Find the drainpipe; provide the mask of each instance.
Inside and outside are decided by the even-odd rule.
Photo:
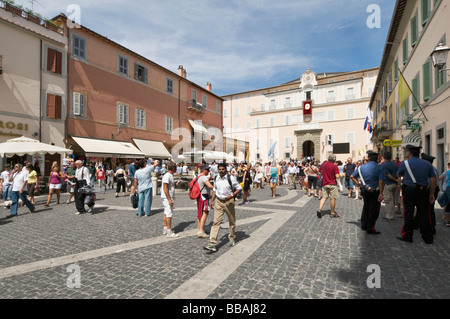
[[[43,83],[42,85],[43,77],[42,75],[43,71],[43,61],[42,63],[43,57],[42,53],[43,47],[43,43],[41,38],[40,43],[40,70],[40,96],[39,94],[40,98],[39,105],[40,106],[39,113],[39,142],[42,142],[42,110],[43,104],[42,106],[43,90]]]
[[[68,143],[68,118],[70,114],[71,106],[71,102],[70,104],[71,98],[69,88],[69,66],[70,52],[69,54],[70,46],[70,29],[67,25],[66,31],[67,29],[67,38],[68,40],[66,53],[67,51],[66,66],[66,112],[64,128],[64,140],[66,147]]]

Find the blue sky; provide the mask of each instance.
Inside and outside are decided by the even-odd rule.
[[[61,12],[70,15],[66,8],[71,4],[79,4],[81,24],[123,45],[174,72],[182,64],[187,71],[188,79],[202,86],[209,82],[213,84],[213,92],[219,96],[276,85],[298,78],[308,68],[317,73],[327,72],[351,71],[379,66],[396,0],[285,0],[281,1],[265,0],[124,0],[36,0],[34,10],[51,19]],[[381,28],[369,28],[366,21],[373,12],[366,12],[370,4],[377,4],[380,9]],[[30,0],[16,0],[16,3],[31,8]]]

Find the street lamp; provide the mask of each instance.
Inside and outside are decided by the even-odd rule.
[[[435,49],[432,53],[431,55],[434,67],[436,67],[441,71],[445,71],[450,69],[443,69],[443,68],[446,63],[448,55],[450,48],[446,46],[441,42]]]

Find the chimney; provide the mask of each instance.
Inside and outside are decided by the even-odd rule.
[[[186,71],[181,64],[180,66],[179,64],[178,71],[178,75],[184,78],[186,78]]]
[[[209,82],[207,82],[206,87],[206,88],[210,93],[212,90],[212,84]]]

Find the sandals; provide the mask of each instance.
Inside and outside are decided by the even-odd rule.
[[[330,218],[338,218],[341,216],[336,213],[333,214],[332,215],[331,213]]]

